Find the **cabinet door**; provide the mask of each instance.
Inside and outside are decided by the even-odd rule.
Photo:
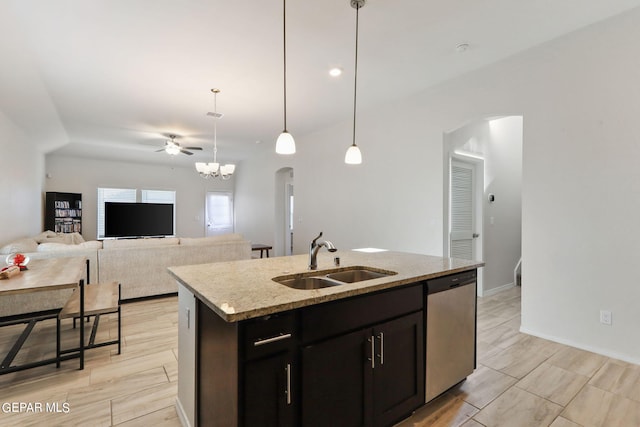
[[[370,346],[371,330],[362,330],[303,347],[301,355],[301,425],[308,427],[321,426],[343,427],[371,426],[371,384],[372,368],[370,359],[372,355]]]
[[[388,426],[399,420],[424,403],[424,393],[423,316],[423,312],[418,312],[384,323],[373,328],[376,344],[375,348],[376,352],[373,382],[373,418],[375,426]]]
[[[244,421],[243,425],[247,427],[254,426],[274,427],[279,426],[294,426],[294,405],[293,362],[289,351],[261,359],[253,360],[245,363],[244,370],[243,405]]]

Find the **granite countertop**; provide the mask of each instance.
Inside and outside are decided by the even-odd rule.
[[[474,269],[483,266],[482,262],[389,251],[372,253],[352,251],[340,251],[332,254],[324,251],[318,254],[318,269],[314,272],[308,271],[308,255],[300,255],[172,267],[167,270],[199,299],[227,322],[233,322],[271,314],[316,304],[391,288],[423,280]],[[338,286],[309,290],[293,289],[271,280],[275,277],[312,274],[320,276],[336,269],[333,263],[334,256],[340,256],[340,268],[345,270],[356,265],[397,272],[395,275],[353,283],[346,283]]]

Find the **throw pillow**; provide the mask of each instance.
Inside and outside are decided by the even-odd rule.
[[[5,255],[13,253],[28,253],[37,251],[38,243],[32,238],[23,238],[10,243],[0,248],[0,253]]]

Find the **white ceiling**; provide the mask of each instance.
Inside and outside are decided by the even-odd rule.
[[[225,115],[218,123],[219,161],[240,161],[260,141],[271,146],[282,129],[282,0],[1,0],[0,5],[0,110],[46,151],[101,158],[159,163],[207,161],[212,157],[213,119],[205,115],[214,108],[210,88],[220,88],[217,110]],[[408,95],[640,5],[639,0],[369,0],[360,13],[358,109],[384,108],[384,103]],[[288,0],[287,9],[288,130],[296,137],[339,121],[352,120],[355,13],[348,0]],[[203,146],[206,151],[177,159],[156,150],[170,133],[181,135],[181,144]],[[346,72],[338,79],[328,77],[328,68],[339,65]],[[469,43],[469,49],[462,54],[455,50],[458,44]]]

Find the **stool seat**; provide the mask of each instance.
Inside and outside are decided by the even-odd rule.
[[[80,352],[81,356],[81,370],[84,366],[83,355],[85,350],[105,346],[117,344],[117,354],[121,354],[121,287],[118,282],[111,283],[86,285],[74,291],[58,314],[56,327],[57,335],[56,351],[57,359],[56,365],[60,368],[60,362],[63,354]],[[84,334],[81,335],[79,348],[61,349],[61,320],[73,317],[73,326],[75,330],[75,318],[81,318],[80,322],[84,324],[84,318],[88,321],[92,316],[94,320],[88,344],[84,345]],[[96,343],[95,341],[101,314],[117,313],[117,339],[104,342]],[[84,294],[84,314],[81,313],[81,290]],[[85,326],[81,325],[81,331]]]
[[[119,286],[117,282],[105,284],[94,284],[85,286],[85,316],[100,314],[112,313],[117,311],[119,306]],[[60,319],[80,316],[80,299],[79,292],[74,292],[63,307],[59,314]]]

